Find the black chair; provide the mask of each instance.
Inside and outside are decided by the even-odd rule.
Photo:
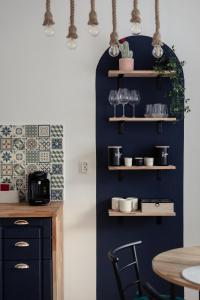
[[[128,300],[127,295],[127,291],[131,288],[135,287],[135,298],[131,295],[131,300],[164,300],[169,299],[167,300],[173,299],[168,295],[162,295],[147,282],[143,285],[142,285],[140,277],[138,260],[137,255],[136,247],[142,243],[142,241],[139,241],[123,245],[122,245],[108,252],[108,257],[112,264],[114,270],[114,274],[116,279],[117,287],[119,292],[120,300]],[[129,275],[128,273],[125,279],[123,275],[126,272],[131,274],[132,279],[130,283],[126,284],[124,283]],[[184,300],[181,298],[176,296],[176,300]]]

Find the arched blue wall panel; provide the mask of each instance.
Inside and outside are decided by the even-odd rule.
[[[96,205],[97,215],[97,300],[114,300],[118,299],[118,295],[112,267],[107,257],[107,253],[109,249],[128,242],[142,240],[143,243],[139,250],[140,270],[143,279],[148,280],[161,290],[166,292],[169,285],[153,273],[151,263],[154,256],[161,252],[174,248],[183,246],[183,154],[184,132],[184,120],[179,121],[175,124],[164,124],[164,130],[162,136],[157,133],[155,123],[139,123],[125,124],[125,130],[123,135],[119,135],[117,129],[117,124],[109,123],[108,119],[113,113],[113,109],[108,102],[109,90],[117,88],[117,78],[108,78],[107,74],[109,69],[118,69],[118,59],[111,58],[106,51],[100,60],[97,68],[96,77],[96,141],[97,175]],[[146,156],[151,154],[154,145],[170,145],[169,158],[170,163],[177,165],[177,170],[162,172],[161,176],[161,180],[158,180],[155,172],[126,172],[123,181],[119,182],[116,172],[109,172],[107,168],[107,145],[122,145],[124,154],[131,156]],[[143,217],[139,218],[133,217],[125,218],[109,217],[107,212],[111,205],[110,200],[114,196],[119,196],[123,197],[136,196],[143,198],[169,198],[175,203],[176,217],[169,217],[163,218],[162,222],[159,226],[153,217]],[[136,116],[143,116],[145,107],[145,104],[162,102],[169,104],[168,92],[171,86],[171,82],[169,78],[123,78],[123,87],[139,89],[141,94],[141,103],[136,109]],[[142,36],[126,38],[134,52],[135,64],[135,69],[152,69],[154,60],[151,54],[152,50],[151,42],[151,38]],[[173,51],[165,45],[164,48],[165,52],[174,55]],[[131,113],[131,108],[126,109],[127,115]],[[119,117],[122,111],[118,108]]]

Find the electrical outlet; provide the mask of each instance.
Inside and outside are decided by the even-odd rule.
[[[80,161],[79,165],[79,169],[80,173],[85,174],[89,173],[88,172],[88,162],[86,161]]]

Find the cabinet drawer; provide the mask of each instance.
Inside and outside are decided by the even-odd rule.
[[[42,239],[44,240],[38,239],[4,239],[2,243],[3,243],[3,260],[24,260],[22,259],[31,260],[51,259],[51,239]]]
[[[50,238],[51,236],[51,218],[28,218],[21,217],[17,218],[0,218],[0,238],[32,238],[30,239],[36,238],[34,239],[43,238]]]
[[[25,300],[42,300],[46,299],[51,300],[52,298],[52,274],[51,276],[52,262],[50,261],[26,261],[11,261],[5,262],[0,265],[3,270],[4,279],[0,283],[0,300],[12,300],[16,299]]]

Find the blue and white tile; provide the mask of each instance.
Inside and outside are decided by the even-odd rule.
[[[39,151],[39,162],[42,163],[50,163],[51,158],[50,151]]]
[[[14,138],[13,141],[13,150],[24,150],[25,148],[25,138]]]
[[[13,151],[13,163],[18,164],[25,164],[26,160],[26,155],[25,151],[20,151],[20,150],[18,151]]]
[[[21,189],[20,191],[19,189],[19,197],[20,201],[25,201],[27,198],[27,190],[25,190]]]
[[[1,150],[12,150],[12,138],[1,138],[0,140],[0,144]]]
[[[49,137],[50,135],[50,125],[39,125],[39,137]]]
[[[26,145],[26,150],[30,151],[37,150],[38,148],[38,142],[37,138],[27,138],[26,140],[25,147]]]
[[[64,180],[63,176],[51,176],[51,188],[54,189],[63,189],[64,187]]]
[[[52,164],[52,175],[63,175],[63,164]]]
[[[55,150],[51,151],[51,162],[54,163],[62,163],[64,159],[64,154],[62,150]]]
[[[63,200],[63,190],[61,189],[52,189],[51,192],[51,200]]]
[[[51,164],[45,163],[42,163],[38,164],[38,170],[41,171],[42,171],[49,174],[52,172],[51,168]]]
[[[18,125],[13,125],[12,128],[12,136],[16,138],[26,137],[25,136],[25,125],[17,126]]]
[[[38,137],[38,125],[25,125],[25,136],[28,137]]]
[[[1,177],[2,183],[7,183],[12,184],[13,180],[13,177],[11,176],[3,176]]]
[[[63,139],[61,138],[52,138],[51,141],[51,146],[52,150],[62,150],[63,146]]]
[[[0,125],[0,137],[7,138],[11,138],[12,136],[12,125]]]
[[[63,137],[63,125],[51,125],[51,136],[54,137]]]
[[[4,176],[9,177],[13,175],[13,164],[1,164],[1,176]]]
[[[26,177],[24,176],[19,176],[17,177],[13,177],[13,183],[16,189],[19,190],[25,190],[26,188]]]
[[[21,164],[14,164],[13,167],[13,175],[16,176],[25,176],[25,165]]]
[[[37,151],[26,151],[26,162],[27,164],[32,163],[38,163],[39,161],[39,152]]]
[[[35,172],[39,170],[38,167],[38,165],[33,163],[29,163],[31,164],[27,164],[26,167],[26,174],[29,174]]]
[[[38,138],[38,149],[41,150],[50,150],[50,138]]]
[[[13,153],[10,151],[1,151],[0,156],[0,162],[5,164],[8,163],[12,163],[13,159]]]

